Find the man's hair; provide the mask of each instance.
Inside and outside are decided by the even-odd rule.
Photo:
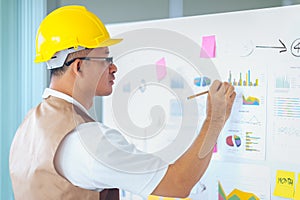
[[[84,49],[82,50],[68,54],[68,55],[64,63],[66,63],[66,62],[78,57],[83,57],[88,55],[92,50],[93,49]],[[58,68],[50,69],[50,80],[53,76],[57,77],[61,76],[66,72],[69,67],[64,64],[64,65]]]

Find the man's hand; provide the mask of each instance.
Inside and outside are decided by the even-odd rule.
[[[232,107],[236,94],[234,91],[234,87],[226,82],[223,83],[218,80],[214,81],[209,90],[207,101],[207,112],[206,123],[208,123],[208,127],[205,135],[203,144],[200,150],[198,155],[200,159],[205,158],[211,151],[216,143],[218,137],[225,123],[229,117],[231,113]]]

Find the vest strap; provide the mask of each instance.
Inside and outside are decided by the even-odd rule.
[[[100,196],[99,200],[119,200],[119,189],[113,188],[115,189],[104,189],[104,190],[100,192]]]

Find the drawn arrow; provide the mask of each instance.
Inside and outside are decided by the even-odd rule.
[[[279,39],[279,43],[280,42],[282,46],[277,47],[275,46],[256,46],[256,48],[268,48],[279,49],[283,49],[278,52],[281,53],[287,51],[287,49],[284,43]]]

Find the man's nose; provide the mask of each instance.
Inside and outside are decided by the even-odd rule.
[[[117,67],[113,62],[109,67],[109,73],[116,73],[117,71]]]

